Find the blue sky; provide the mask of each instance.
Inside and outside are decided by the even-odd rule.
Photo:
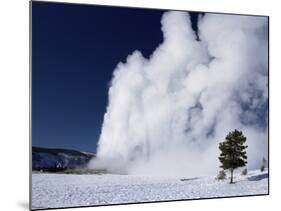
[[[56,148],[68,148],[89,151],[95,151],[107,105],[107,93],[113,70],[120,61],[125,61],[127,56],[136,49],[140,50],[147,58],[163,40],[160,22],[163,11],[131,8],[109,7],[89,5],[70,4],[39,2],[32,2],[32,146]],[[193,25],[196,25],[197,13],[192,14]]]

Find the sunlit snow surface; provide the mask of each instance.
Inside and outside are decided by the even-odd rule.
[[[58,174],[32,173],[32,209],[69,207],[114,204],[172,200],[191,199],[219,197],[249,195],[268,194],[268,175],[267,171],[263,172],[257,171],[250,171],[247,176],[235,175],[235,184],[230,185],[229,180],[221,181],[216,180],[215,177],[203,177],[186,179],[181,181],[182,178],[171,178],[128,175],[113,175],[109,174],[99,175],[80,175]]]

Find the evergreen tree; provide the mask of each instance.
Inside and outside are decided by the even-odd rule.
[[[267,161],[263,156],[261,165],[260,169],[262,173],[265,169],[267,162]]]
[[[218,180],[222,180],[226,179],[226,174],[224,170],[220,170],[222,171],[219,171],[219,173],[217,177]]]
[[[243,171],[241,173],[241,175],[247,175],[248,173],[247,168],[243,169]]]
[[[236,168],[245,166],[247,163],[247,158],[245,149],[248,147],[243,144],[246,142],[246,138],[243,134],[242,131],[234,130],[228,134],[223,142],[219,143],[219,148],[221,151],[219,158],[221,165],[220,167],[225,170],[230,170],[231,175],[230,182],[232,185],[233,181],[233,172]]]
[[[265,169],[265,166],[263,165],[261,165],[260,170],[262,173]]]

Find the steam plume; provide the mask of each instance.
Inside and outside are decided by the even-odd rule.
[[[147,60],[138,50],[128,56],[126,63],[119,63],[114,71],[109,93],[109,101],[98,145],[97,158],[91,162],[90,167],[106,168],[110,171],[118,173],[141,174],[175,176],[179,175],[188,176],[211,173],[215,173],[219,165],[218,160],[218,142],[222,141],[230,130],[239,129],[246,135],[248,147],[248,168],[256,168],[263,156],[267,156],[267,110],[268,105],[267,60],[268,49],[267,18],[263,17],[214,14],[206,14],[198,19],[198,33],[194,32],[191,25],[189,14],[184,12],[166,12],[161,19],[164,40]]]

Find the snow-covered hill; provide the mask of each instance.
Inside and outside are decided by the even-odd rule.
[[[268,171],[261,172],[259,171],[249,171],[248,175],[242,177],[239,172],[235,176],[235,184],[229,184],[229,180],[219,181],[215,179],[215,176],[184,179],[180,178],[151,177],[145,176],[103,174],[105,175],[76,175],[56,174],[34,173],[32,176],[32,208],[51,208],[98,205],[141,202],[174,200],[219,197],[223,197],[247,195],[255,195],[268,194]]]
[[[64,149],[52,149],[46,148],[32,147],[32,168],[33,170],[54,171],[58,171],[67,169],[80,168],[86,167],[88,163],[95,155],[91,153],[82,152],[74,150]]]

